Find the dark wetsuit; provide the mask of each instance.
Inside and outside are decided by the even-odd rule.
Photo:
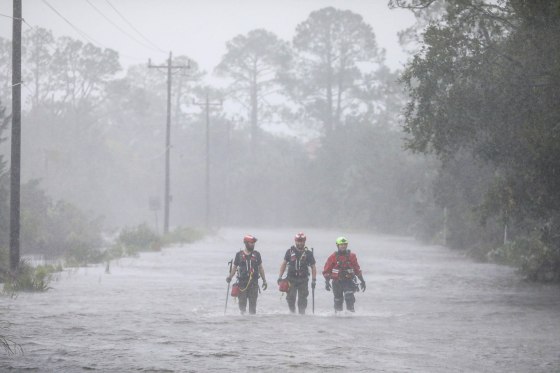
[[[236,254],[234,261],[234,265],[237,266],[237,276],[240,289],[238,300],[240,312],[245,314],[247,306],[247,301],[249,301],[249,314],[256,314],[256,307],[259,290],[258,284],[259,274],[259,267],[262,263],[261,255],[258,251],[254,251],[250,254],[247,254],[242,250]]]
[[[295,312],[296,297],[297,299],[298,310],[300,314],[304,314],[307,306],[307,298],[309,294],[308,285],[309,271],[309,267],[315,265],[315,259],[312,251],[311,251],[305,247],[304,250],[299,250],[293,245],[286,253],[284,259],[288,265],[288,273],[287,278],[290,285],[286,298],[291,312]]]

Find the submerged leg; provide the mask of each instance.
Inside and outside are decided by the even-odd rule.
[[[305,314],[306,309],[307,305],[307,300],[309,293],[307,280],[305,280],[298,284],[298,308],[299,314]]]
[[[295,306],[297,293],[297,289],[296,285],[294,281],[290,281],[290,286],[286,296],[286,300],[288,304],[290,312],[295,314]]]
[[[254,285],[256,286],[250,286],[247,290],[248,294],[249,306],[249,313],[252,314],[256,314],[256,309],[258,294],[258,285]]]
[[[342,311],[343,309],[343,300],[344,302],[343,293],[343,289],[339,281],[337,280],[333,280],[332,285],[332,289],[334,297],[334,307],[335,311]]]
[[[238,304],[241,314],[243,314],[246,312],[247,302],[247,291],[241,291],[238,296]]]
[[[354,312],[354,308],[355,298],[354,294],[355,290],[355,285],[353,281],[349,280],[344,282],[343,287],[344,298],[346,305],[346,309],[349,311]]]

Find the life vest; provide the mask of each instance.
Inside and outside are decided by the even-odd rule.
[[[296,277],[300,278],[309,276],[307,256],[310,251],[305,247],[302,253],[293,246],[289,249],[290,257],[288,269],[288,277]]]
[[[341,280],[348,279],[353,279],[355,275],[353,267],[350,261],[350,250],[346,250],[346,254],[341,254],[337,251],[335,252],[336,258],[336,263],[332,270],[331,277],[333,279],[337,279]]]
[[[240,254],[241,260],[238,266],[238,277],[240,281],[244,281],[250,278],[254,281],[258,279],[259,275],[257,260],[257,255],[253,252],[247,254],[241,249]]]

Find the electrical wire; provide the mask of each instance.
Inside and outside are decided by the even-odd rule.
[[[107,2],[120,17],[143,38],[150,43],[153,47],[142,43],[142,42],[132,36],[108,18],[88,0],[86,0],[95,10],[109,22],[123,33],[142,45],[147,48],[154,49],[164,54],[168,53],[164,51],[156,45],[151,42],[138,31],[111,3]],[[111,49],[94,39],[76,26],[59,12],[57,9],[45,0],[42,0],[44,4],[48,6],[51,10],[61,18],[77,32],[81,36],[91,43],[106,49]],[[139,61],[143,61],[143,59],[133,56],[126,55],[119,52],[120,56],[124,57],[130,60]],[[32,26],[22,17],[22,22],[30,28],[39,28],[36,26]],[[1,14],[0,15],[2,17],[14,19],[11,15]]]
[[[159,49],[157,49],[139,40],[118,25],[109,18],[98,8],[89,0],[85,0],[92,8],[106,20],[116,28],[124,34],[139,44],[147,48],[154,50],[159,51]]]
[[[9,15],[3,14],[0,13],[0,16],[12,19],[12,20],[16,20],[18,18],[14,18],[14,17]],[[23,18],[21,18],[21,21],[29,27],[32,28],[32,26],[28,24],[26,20]]]
[[[97,41],[81,30],[71,22],[65,17],[55,8],[45,0],[41,0],[54,12],[67,23],[80,35],[93,44],[106,49],[113,49],[108,47]],[[140,61],[143,59],[136,57],[123,54],[119,52],[119,55],[134,60]]]
[[[151,45],[162,53],[166,54],[168,53],[152,42],[141,33],[131,22],[126,19],[123,14],[116,9],[109,0],[106,0],[107,4],[122,18],[124,22],[125,22],[143,39]]]
[[[50,4],[45,0],[42,0],[43,4],[44,3],[54,12],[68,24],[79,34],[86,39],[92,43],[97,45],[102,46],[107,49],[107,47],[103,46],[103,44],[98,42],[94,39],[81,30],[71,22],[65,17],[56,9]]]
[[[41,27],[35,26],[33,26],[26,21],[25,18],[21,18],[22,22],[28,27],[31,29],[35,29],[36,30],[40,28]],[[53,46],[48,44],[43,44],[51,51],[49,52],[54,53],[55,51],[54,47]],[[14,19],[14,17],[3,14],[0,14],[0,16],[3,16],[9,18]]]

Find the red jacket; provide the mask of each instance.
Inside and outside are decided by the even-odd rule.
[[[354,275],[356,276],[360,276],[362,272],[358,263],[356,255],[348,250],[346,254],[340,254],[337,252],[335,252],[329,256],[325,264],[323,272],[323,276],[327,279],[353,279]]]

